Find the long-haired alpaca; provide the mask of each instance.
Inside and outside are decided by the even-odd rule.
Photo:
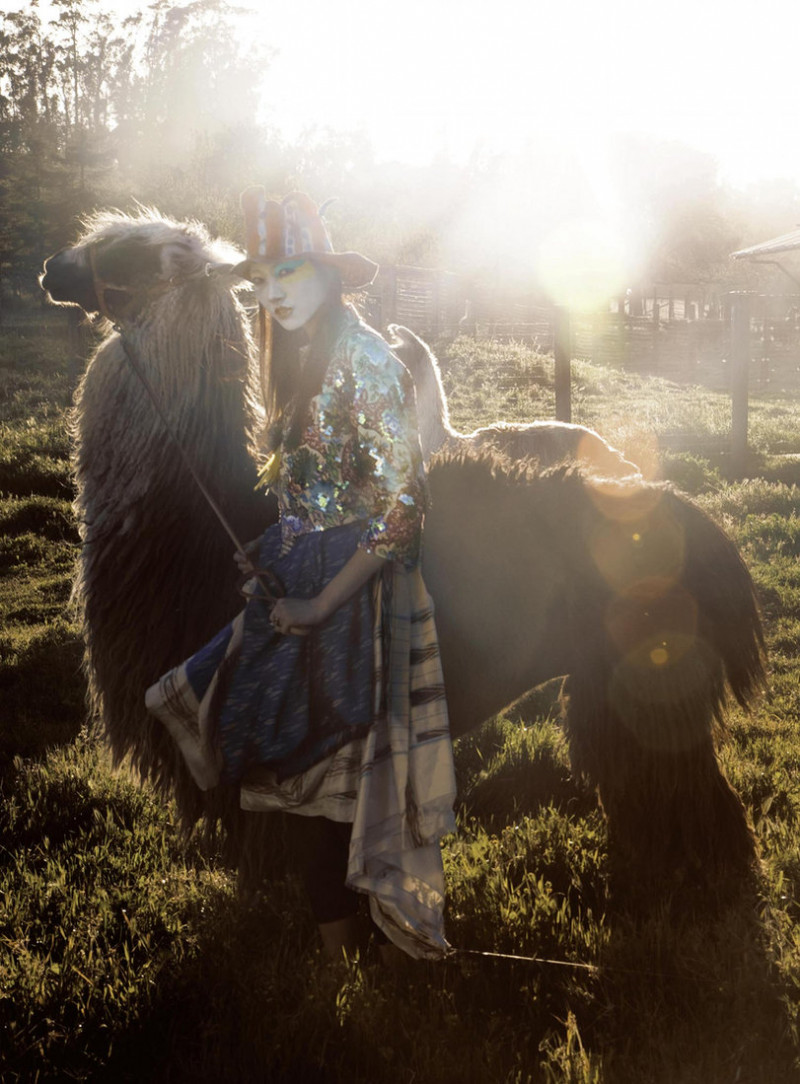
[[[593,430],[580,425],[550,421],[537,421],[530,423],[511,423],[501,421],[465,434],[454,429],[450,422],[448,405],[437,360],[427,344],[408,328],[393,324],[388,327],[391,347],[412,375],[416,386],[422,449],[426,464],[434,453],[444,450],[455,452],[465,448],[493,448],[515,459],[532,458],[542,470],[568,461],[600,477],[621,478],[639,474],[638,467],[627,459]]]
[[[727,695],[745,705],[763,681],[762,634],[751,579],[732,543],[701,510],[669,488],[639,480],[595,482],[576,471],[515,466],[491,451],[436,455],[429,476],[432,504],[426,521],[423,572],[434,601],[453,733],[463,734],[545,679],[567,674],[566,726],[574,768],[596,785],[609,820],[610,839],[632,869],[664,881],[691,872],[712,886],[720,874],[744,875],[754,862],[754,845],[741,802],[724,779],[715,754],[714,730],[723,726]],[[230,543],[196,490],[125,358],[117,334],[111,329],[86,371],[76,402],[74,424],[77,501],[84,539],[76,596],[81,605],[93,699],[118,758],[129,753],[142,772],[166,790],[175,789],[185,818],[204,816],[209,824],[226,809],[235,827],[231,795],[212,793],[202,804],[168,736],[144,711],[143,694],[149,683],[204,642],[238,606]],[[205,262],[227,259],[200,231],[144,214],[103,216],[92,223],[78,245],[47,262],[43,285],[55,299],[97,310],[97,278],[124,288],[105,297],[111,317],[117,304],[130,311],[131,340],[186,448],[245,539],[266,525],[263,498],[253,497],[255,469],[248,450],[257,412],[248,321],[225,280],[201,274]]]
[[[239,609],[232,541],[225,535],[187,469],[125,353],[121,338],[110,320],[121,320],[129,346],[166,410],[173,431],[241,539],[250,539],[269,523],[271,506],[253,490],[258,479],[250,447],[259,418],[258,381],[248,321],[223,267],[240,258],[230,246],[212,241],[200,224],[178,224],[144,208],[132,217],[113,211],[89,219],[79,242],[46,261],[42,284],[53,300],[107,313],[104,338],[90,360],[76,394],[71,420],[77,513],[83,542],[74,591],[86,643],[86,667],[92,711],[102,722],[116,761],[129,755],[137,769],[165,793],[175,793],[184,823],[191,825],[202,812],[208,825],[221,816],[231,830],[239,796],[219,791],[202,799],[168,733],[144,708],[144,689],[212,634]],[[223,275],[206,273],[222,264]]]

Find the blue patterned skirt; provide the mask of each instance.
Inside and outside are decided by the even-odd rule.
[[[275,769],[279,780],[301,773],[367,731],[373,722],[373,583],[369,580],[353,597],[307,635],[280,635],[269,623],[271,608],[260,585],[246,606],[242,642],[238,651],[226,655],[233,629],[228,625],[186,663],[187,678],[198,700],[202,700],[215,674],[220,671],[213,709],[217,743],[223,759],[221,782],[239,782],[248,768],[257,765]],[[297,536],[289,552],[281,556],[280,525],[268,528],[260,542],[258,568],[269,570],[270,582],[277,581],[286,597],[314,598],[351,558],[365,526],[361,522]]]

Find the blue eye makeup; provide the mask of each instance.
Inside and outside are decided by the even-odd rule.
[[[283,278],[294,273],[309,261],[303,258],[293,260],[279,263],[275,265],[273,273],[276,278]]]

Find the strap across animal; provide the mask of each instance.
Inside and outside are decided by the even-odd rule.
[[[97,265],[96,245],[92,245],[88,251],[93,290],[96,296],[100,315],[107,319],[119,330],[119,325],[128,318],[135,309],[137,300],[147,300],[165,293],[192,280],[229,270],[232,265],[227,264],[218,266],[207,263],[200,269],[182,275],[178,275],[146,287],[134,287],[108,282],[100,276]],[[129,302],[112,313],[105,295],[111,291],[129,296]]]
[[[218,267],[207,264],[202,270],[171,278],[152,287],[138,290],[106,282],[100,278],[97,268],[95,246],[89,248],[89,263],[100,314],[111,322],[119,337],[126,359],[142,384],[168,434],[175,445],[187,469],[220,523],[232,541],[238,554],[244,558],[264,593],[266,600],[274,604],[285,593],[275,574],[254,567],[246,550],[215,498],[198,472],[173,428],[153,386],[135,354],[128,337],[123,313],[113,315],[108,308],[105,297],[107,291],[112,290],[130,294],[133,298],[140,295],[150,297],[159,295],[200,276],[206,276],[230,269],[231,264]]]

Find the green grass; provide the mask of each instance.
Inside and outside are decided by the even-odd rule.
[[[10,361],[0,353],[0,957],[0,1075],[3,1080],[358,1082],[493,1084],[769,1084],[800,1079],[800,564],[800,490],[792,455],[800,451],[796,404],[771,398],[751,402],[753,462],[764,476],[741,482],[725,481],[729,405],[723,396],[576,363],[574,419],[596,428],[631,456],[643,448],[654,470],[687,488],[735,539],[753,573],[765,614],[771,659],[771,692],[750,716],[736,710],[720,757],[752,816],[763,854],[765,878],[757,893],[712,917],[666,912],[635,918],[610,896],[606,828],[594,796],[571,777],[555,704],[559,683],[550,683],[457,744],[459,832],[445,846],[449,937],[464,952],[438,965],[401,961],[397,969],[326,963],[296,877],[279,861],[258,902],[246,907],[237,898],[235,874],[198,841],[180,836],[171,809],[109,762],[97,738],[85,732],[79,637],[67,605],[78,537],[72,517],[64,410],[69,399],[66,356],[33,340]],[[553,416],[552,362],[520,345],[460,341],[440,348],[454,424],[465,430],[500,418],[523,420]]]

